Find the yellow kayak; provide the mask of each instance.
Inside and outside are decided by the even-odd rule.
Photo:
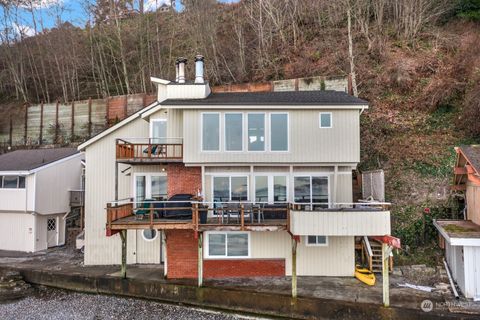
[[[355,277],[362,282],[366,284],[371,286],[375,285],[375,276],[370,270],[365,268],[361,268],[358,266],[356,266],[355,271]]]

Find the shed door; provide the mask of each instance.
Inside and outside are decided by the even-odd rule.
[[[57,245],[58,225],[58,218],[48,218],[47,221],[47,245],[48,247],[52,247]]]

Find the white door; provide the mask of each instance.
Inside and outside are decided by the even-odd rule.
[[[57,246],[58,244],[58,218],[56,217],[54,218],[48,218],[47,221],[47,246],[50,247]]]

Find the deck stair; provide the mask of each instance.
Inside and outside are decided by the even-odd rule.
[[[364,249],[363,251],[366,258],[368,262],[368,267],[372,272],[377,273],[382,273],[382,244],[379,242],[367,237],[362,237],[362,245]],[[393,257],[394,256],[390,255],[389,260],[389,267],[390,273],[393,269]]]

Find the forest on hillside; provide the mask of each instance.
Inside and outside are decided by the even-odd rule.
[[[244,0],[234,3],[220,3],[215,0],[182,0],[183,11],[147,11],[143,9],[143,0],[84,0],[86,24],[79,26],[60,20],[54,28],[44,29],[33,0],[0,0],[4,13],[0,20],[0,102],[20,101],[39,102],[66,101],[152,91],[150,76],[173,79],[175,75],[174,62],[179,55],[188,58],[187,71],[189,79],[193,78],[193,57],[197,54],[204,54],[207,79],[214,85],[231,83],[254,82],[323,75],[332,76],[354,73],[359,96],[369,101],[370,108],[362,117],[362,161],[359,168],[364,170],[380,168],[385,169],[387,198],[395,204],[392,211],[394,233],[403,239],[407,257],[411,249],[419,261],[430,258],[436,231],[425,220],[457,214],[455,198],[449,188],[454,157],[453,145],[480,142],[480,0],[338,0]],[[19,24],[16,13],[19,7],[28,9],[35,23],[32,31],[13,27]],[[60,4],[51,8],[52,16],[61,11]],[[431,209],[428,218],[423,214],[426,207]]]

